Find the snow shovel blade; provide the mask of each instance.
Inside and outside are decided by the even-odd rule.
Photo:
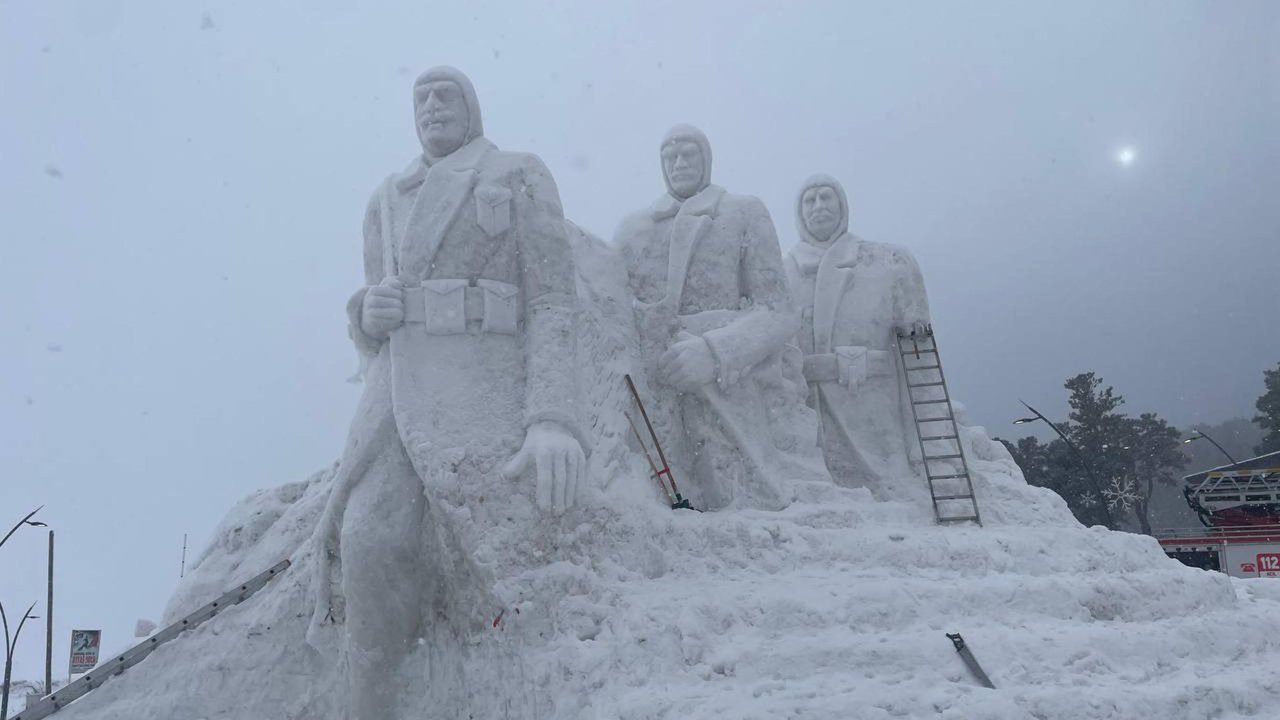
[[[960,634],[956,634],[946,633],[947,638],[951,640],[962,659],[973,675],[986,687],[991,689],[995,689],[994,685],[971,652]]]

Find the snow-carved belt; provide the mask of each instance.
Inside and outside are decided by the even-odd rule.
[[[463,334],[468,332],[506,334],[516,334],[519,328],[519,290],[517,286],[494,280],[434,279],[422,282],[419,287],[406,287],[403,292],[405,316],[404,323],[421,323],[428,334],[439,335]]]
[[[808,355],[804,359],[804,375],[807,382],[836,382],[845,386],[856,386],[868,377],[879,377],[892,375],[895,371],[894,360],[891,351],[871,349],[859,346],[842,346],[834,348],[834,352]]]

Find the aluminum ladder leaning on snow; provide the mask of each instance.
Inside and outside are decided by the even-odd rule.
[[[290,561],[286,559],[266,571],[225,593],[216,600],[193,612],[179,621],[163,629],[117,657],[102,663],[76,681],[28,706],[25,710],[13,716],[8,720],[38,720],[49,716],[100,686],[114,676],[139,663],[159,646],[175,638],[183,632],[193,628],[212,618],[223,609],[240,603],[263,587],[273,578],[289,567]]]
[[[971,479],[932,327],[928,325],[923,332],[897,333],[897,340],[904,378],[936,518],[939,523],[972,521],[982,525]],[[938,414],[936,409],[944,409],[944,413]]]

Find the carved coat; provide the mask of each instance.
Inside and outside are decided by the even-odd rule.
[[[349,334],[367,361],[365,388],[352,423],[338,479],[318,528],[316,608],[308,635],[313,645],[328,645],[327,635],[319,630],[330,619],[342,621],[341,574],[338,544],[346,501],[373,461],[362,448],[382,446],[387,433],[397,433],[428,498],[432,534],[448,546],[448,558],[435,557],[446,546],[436,546],[423,553],[423,562],[454,565],[455,570],[438,572],[455,579],[452,606],[471,612],[489,612],[488,583],[474,564],[536,521],[532,484],[501,479],[499,467],[520,449],[527,426],[543,420],[559,423],[588,448],[579,420],[578,388],[574,368],[574,267],[557,189],[549,172],[537,156],[501,151],[481,136],[431,165],[421,157],[380,185],[369,204],[364,223],[364,281],[370,286],[397,275],[406,287],[406,322],[384,342],[365,335],[359,327],[365,287],[348,301]],[[423,314],[421,302],[434,292],[443,311]]]
[[[775,231],[767,210],[757,198],[730,194],[710,184],[683,202],[667,194],[647,209],[623,219],[614,239],[626,263],[651,382],[667,420],[660,429],[662,442],[678,448],[676,474],[693,475],[686,491],[697,507],[713,509],[734,504],[777,508],[791,501],[785,480],[824,479],[825,473],[808,468],[794,469],[794,459],[780,454],[770,422],[770,402],[783,402],[778,356],[796,328]],[[717,368],[715,381],[691,393],[679,393],[657,380],[657,359],[677,340],[690,336],[701,336],[711,349]]]
[[[801,328],[796,340],[806,359],[806,376],[810,389],[810,404],[819,410],[823,455],[837,483],[867,486],[883,499],[916,499],[925,488],[919,468],[911,467],[920,454],[896,346],[896,329],[929,322],[927,297],[919,267],[907,249],[866,241],[847,232],[848,206],[843,190],[835,180],[821,175],[808,181],[800,193],[818,183],[835,188],[842,205],[842,218],[831,242],[821,243],[807,233],[798,203],[796,221],[802,241],[789,251],[786,263],[791,288],[801,312]],[[834,363],[818,363],[822,356],[833,357]]]
[[[465,296],[467,282],[480,285],[484,316],[491,320],[504,309],[515,310],[516,332],[470,327],[468,332],[441,334],[412,321],[393,332],[389,344],[380,343],[361,332],[359,318],[366,287],[349,300],[350,333],[360,350],[374,357],[368,373],[382,372],[385,363],[394,367],[396,419],[411,458],[420,443],[432,444],[433,412],[518,419],[521,429],[544,419],[559,423],[585,443],[579,424],[576,381],[572,367],[574,340],[572,324],[575,296],[573,263],[556,186],[546,166],[534,155],[500,151],[485,138],[478,138],[429,168],[419,157],[402,173],[388,178],[369,203],[364,226],[365,281],[371,286],[394,274],[409,288],[434,279],[458,281],[437,291]],[[457,345],[471,350],[460,355],[463,365],[449,367],[441,345]],[[461,407],[433,407],[431,393],[449,393]],[[462,387],[442,381],[443,374],[466,370],[457,375]],[[504,397],[496,398],[488,385],[495,382],[507,389]],[[513,438],[517,450],[524,433]],[[385,355],[390,362],[376,362]]]

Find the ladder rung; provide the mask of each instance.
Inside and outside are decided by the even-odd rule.
[[[959,439],[958,436],[952,435],[939,435],[935,436],[928,436],[920,438],[921,442],[935,441],[940,440],[955,440]]]
[[[938,369],[942,368],[940,364],[933,364],[935,365],[930,365],[914,367],[910,367],[904,368],[908,371],[925,370]]]
[[[922,348],[916,349],[912,348],[914,349],[905,350],[900,353],[904,356],[911,355],[917,355],[925,353],[931,353],[936,354],[936,349],[932,348]]]
[[[945,382],[940,381],[934,382],[912,384],[908,383],[908,387],[913,388],[929,387],[940,386],[944,386]]]
[[[945,399],[934,400],[912,401],[913,404],[918,405],[934,404],[949,403],[949,398],[943,398]]]
[[[934,501],[945,501],[967,499],[973,499],[974,495],[964,494],[955,494],[957,495],[935,496]]]
[[[968,473],[962,473],[958,474],[934,475],[927,476],[929,480],[952,479],[964,478],[968,477]]]
[[[968,516],[938,517],[938,522],[954,522],[977,521],[979,518],[975,515]]]
[[[917,424],[921,423],[932,422],[950,421],[954,422],[954,417],[950,415],[942,417],[934,418],[918,418]]]
[[[957,459],[963,457],[963,454],[951,454],[935,456],[923,456],[923,459],[927,461],[938,460]]]

